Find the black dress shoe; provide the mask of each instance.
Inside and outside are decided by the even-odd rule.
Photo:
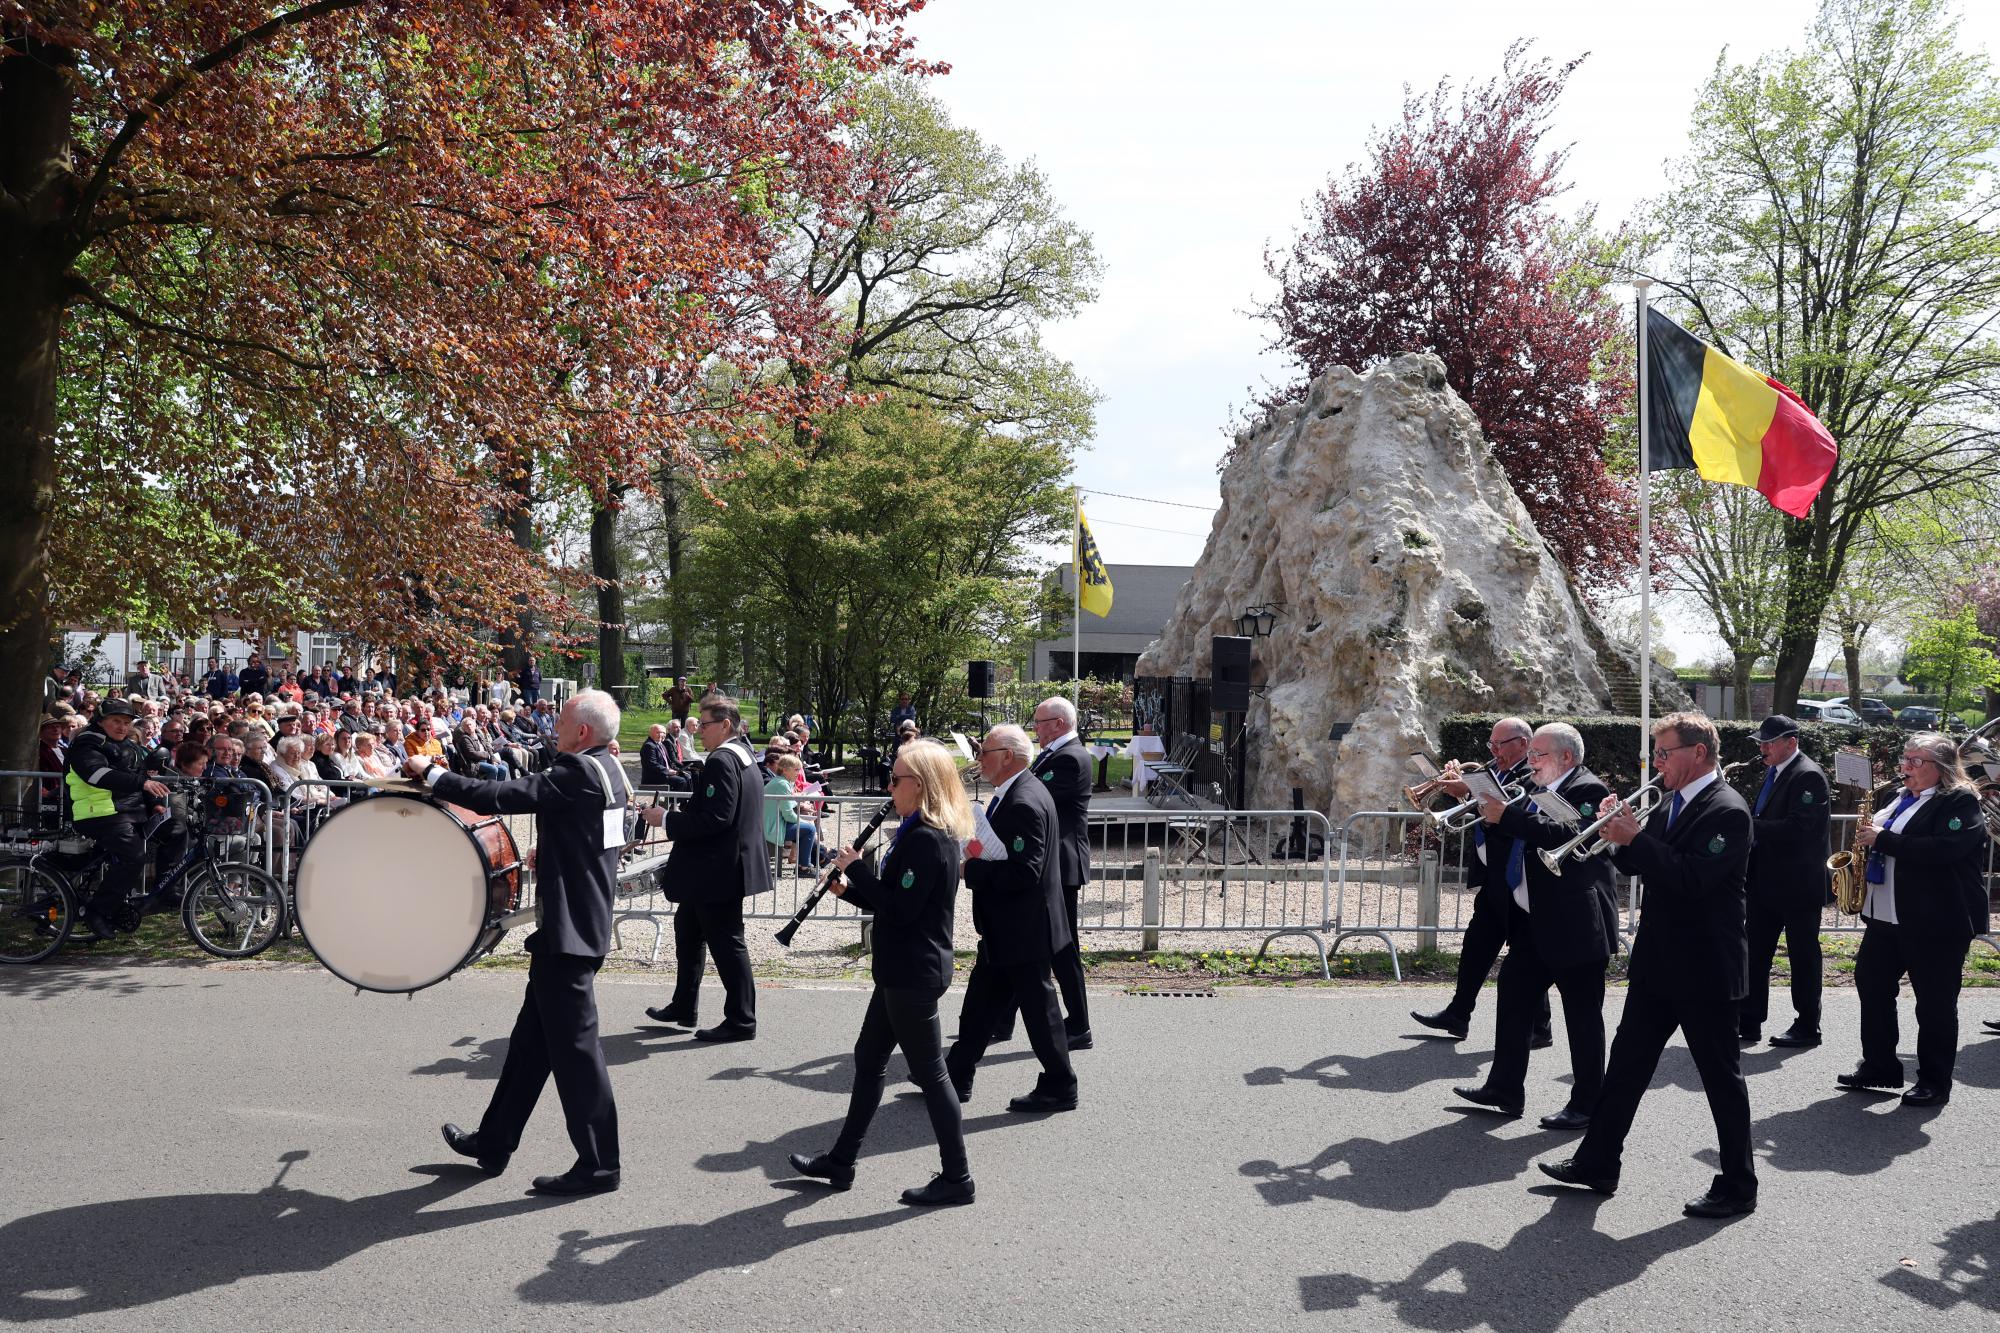
[[[1411,1011],[1411,1018],[1428,1028],[1446,1033],[1455,1039],[1464,1039],[1467,1035],[1470,1019],[1447,1009],[1433,1014]]]
[[[1901,1095],[1903,1105],[1915,1107],[1941,1106],[1949,1102],[1950,1095],[1948,1091],[1920,1082]]]
[[[1761,1028],[1747,1028],[1739,1031],[1739,1044],[1745,1046],[1757,1044],[1761,1039]]]
[[[510,1154],[503,1152],[488,1153],[482,1149],[475,1133],[470,1133],[453,1123],[447,1123],[442,1126],[442,1135],[449,1149],[459,1155],[474,1159],[482,1173],[489,1177],[496,1177],[504,1171],[510,1159]]]
[[[1523,1103],[1507,1101],[1481,1087],[1459,1086],[1453,1089],[1454,1094],[1473,1104],[1509,1117],[1519,1117],[1523,1112]]]
[[[1073,1089],[1065,1093],[1052,1093],[1039,1090],[1011,1099],[1008,1105],[1009,1111],[1020,1113],[1050,1113],[1076,1110],[1079,1104],[1078,1092]]]
[[[696,1015],[690,1011],[676,1009],[671,1005],[658,1007],[650,1007],[645,1010],[646,1016],[657,1023],[687,1027],[695,1027],[697,1020]]]
[[[972,1099],[972,1086],[968,1083],[962,1084],[952,1079],[952,1087],[961,1105],[969,1103]]]
[[[1775,1035],[1770,1040],[1770,1046],[1784,1048],[1809,1048],[1819,1046],[1822,1042],[1821,1034],[1815,1030],[1794,1027]]]
[[[1092,1049],[1094,1045],[1093,1035],[1088,1029],[1079,1033],[1071,1034],[1066,1034],[1067,1049],[1072,1052],[1088,1050]]]
[[[900,1197],[904,1204],[914,1206],[936,1206],[965,1205],[974,1202],[975,1192],[973,1179],[968,1175],[955,1180],[949,1179],[940,1174],[934,1176],[926,1186],[903,1190]]]
[[[608,1173],[601,1175],[579,1174],[573,1172],[556,1175],[535,1177],[531,1184],[532,1191],[539,1194],[557,1196],[573,1196],[617,1191],[621,1182],[618,1173]]]
[[[800,1175],[826,1181],[834,1190],[844,1191],[850,1188],[855,1178],[856,1170],[854,1164],[840,1162],[825,1153],[810,1157],[794,1152],[788,1156],[789,1164]]]
[[[696,1040],[714,1043],[739,1042],[754,1040],[756,1035],[756,1027],[724,1023],[711,1028],[699,1030],[694,1033]]]
[[[1902,1087],[1906,1081],[1900,1073],[1893,1076],[1876,1076],[1866,1075],[1858,1070],[1836,1075],[1836,1084],[1841,1090],[1852,1091],[1891,1090]]]
[[[83,923],[89,931],[89,937],[92,942],[112,940],[118,935],[116,929],[103,913],[87,909],[83,917]]]
[[[1982,1025],[1986,1030],[2000,1035],[2000,1019],[1989,1019],[1987,1020],[1982,1020]]]
[[[1544,1029],[1531,1035],[1530,1049],[1545,1049],[1554,1045],[1553,1031]]]
[[[989,1045],[1003,1044],[1014,1040],[1016,1036],[1016,1027],[1011,1023],[1002,1029],[996,1030],[989,1039]]]
[[[1720,1219],[1749,1214],[1755,1211],[1757,1204],[1755,1198],[1735,1198],[1717,1195],[1712,1191],[1684,1204],[1683,1215],[1701,1218]]]
[[[1538,1123],[1546,1130],[1565,1132],[1586,1130],[1590,1123],[1590,1115],[1570,1108],[1566,1108],[1561,1111],[1541,1118]]]
[[[1538,1163],[1539,1169],[1546,1175],[1562,1184],[1580,1187],[1607,1196],[1615,1194],[1619,1184],[1617,1176],[1603,1176],[1591,1174],[1578,1168],[1573,1158],[1557,1163]]]

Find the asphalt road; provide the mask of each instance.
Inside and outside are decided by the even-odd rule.
[[[1813,1052],[1748,1054],[1763,1190],[1761,1211],[1725,1225],[1682,1218],[1679,1205],[1707,1185],[1713,1133],[1686,1052],[1671,1047],[1635,1130],[1620,1194],[1608,1201],[1542,1186],[1532,1165],[1568,1144],[1532,1121],[1564,1100],[1565,1054],[1536,1053],[1528,1119],[1504,1123],[1454,1107],[1450,1085],[1478,1077],[1491,1046],[1491,992],[1463,1047],[1415,1038],[1406,1011],[1442,1002],[1423,988],[1225,991],[1215,999],[1094,995],[1098,1050],[1078,1055],[1083,1109],[1043,1120],[1007,1114],[1004,1100],[1033,1080],[1025,1042],[1000,1048],[966,1111],[978,1204],[936,1213],[905,1209],[895,1197],[937,1164],[919,1101],[886,1101],[849,1194],[788,1182],[785,1154],[830,1146],[842,1112],[864,990],[767,986],[758,1042],[712,1049],[642,1020],[660,985],[612,978],[599,987],[624,1141],[625,1189],[611,1196],[552,1202],[524,1194],[528,1177],[571,1160],[551,1090],[508,1174],[489,1181],[441,1148],[437,1124],[478,1120],[522,986],[519,974],[472,972],[411,1000],[355,994],[321,973],[189,966],[117,970],[75,964],[0,973],[0,1320],[96,1329],[721,1328],[1409,1328],[1442,1329],[1993,1329],[2000,1310],[2000,1040],[1979,1035],[1977,1018],[2000,1016],[2000,992],[1968,992],[1958,1097],[1938,1113],[1834,1093],[1830,1079],[1856,1056],[1854,997],[1830,991],[1829,1045]]]

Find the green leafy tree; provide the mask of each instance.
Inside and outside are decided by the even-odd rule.
[[[1994,169],[2000,146],[2000,95],[1985,55],[1959,48],[1953,11],[1943,0],[1825,0],[1801,48],[1742,66],[1720,59],[1694,115],[1689,155],[1677,168],[1655,226],[1671,242],[1661,266],[1702,336],[1795,388],[1841,444],[1841,459],[1807,519],[1782,521],[1783,611],[1776,651],[1777,707],[1793,706],[1847,563],[1873,515],[1947,483],[1988,488],[2000,474],[2000,353],[1990,331],[2000,301],[2000,198]]]
[[[1910,680],[1930,686],[1941,695],[1946,713],[1975,700],[1972,692],[2000,686],[2000,657],[1994,656],[1995,639],[1979,630],[1977,609],[1969,603],[1953,613],[1920,617],[1914,624],[1906,654],[1904,671]]]

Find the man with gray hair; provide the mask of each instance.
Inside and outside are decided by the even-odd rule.
[[[443,799],[481,814],[536,814],[536,928],[524,945],[531,959],[526,992],[489,1105],[475,1133],[447,1123],[442,1134],[452,1151],[474,1159],[488,1176],[500,1175],[516,1147],[544,1084],[553,1076],[577,1159],[568,1172],[535,1178],[531,1187],[540,1194],[571,1195],[617,1190],[621,1172],[616,1111],[599,1037],[594,979],[610,946],[619,857],[626,843],[624,816],[631,792],[623,770],[607,749],[618,733],[620,710],[609,694],[589,689],[570,698],[558,719],[557,757],[547,770],[506,781],[483,781],[457,776],[435,757],[412,756],[405,767]]]
[[[1513,840],[1504,874],[1510,890],[1506,961],[1501,965],[1495,1054],[1484,1085],[1453,1089],[1463,1099],[1510,1117],[1522,1114],[1534,1016],[1552,985],[1561,993],[1574,1082],[1565,1108],[1539,1120],[1544,1129],[1571,1131],[1587,1128],[1603,1080],[1605,1043],[1602,1010],[1608,961],[1617,944],[1617,914],[1608,855],[1568,860],[1553,870],[1536,853],[1561,847],[1574,838],[1577,825],[1552,818],[1531,799],[1507,804],[1491,796],[1481,801],[1481,821]],[[1534,731],[1527,753],[1537,791],[1559,794],[1588,823],[1614,798],[1608,787],[1583,766],[1584,742],[1574,726],[1551,722]]]
[[[1072,942],[1062,904],[1060,829],[1056,807],[1044,784],[1028,774],[1031,746],[1022,728],[1005,723],[987,732],[978,754],[982,773],[994,789],[985,811],[993,846],[976,837],[968,846],[963,878],[973,895],[973,918],[980,940],[959,1017],[958,1037],[946,1057],[947,1069],[962,1102],[971,1100],[974,1074],[1006,1005],[1016,1005],[1043,1071],[1032,1093],[1011,1100],[1008,1109],[1019,1112],[1058,1112],[1078,1107],[1077,1079],[1070,1064],[1050,960]]]
[[[1474,827],[1475,864],[1468,872],[1479,886],[1474,898],[1473,911],[1462,939],[1454,995],[1445,1008],[1435,1013],[1411,1012],[1413,1019],[1454,1039],[1464,1040],[1482,988],[1507,939],[1511,894],[1505,875],[1515,846],[1512,837],[1482,823]],[[1509,716],[1493,724],[1486,747],[1491,771],[1502,786],[1522,784],[1531,780],[1527,756],[1532,730],[1524,719]],[[1552,1045],[1550,1010],[1544,995],[1530,1045],[1537,1049]],[[1462,802],[1470,793],[1464,782],[1447,780],[1442,789]]]

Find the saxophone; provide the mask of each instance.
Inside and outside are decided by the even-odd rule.
[[[1836,853],[1827,859],[1826,865],[1832,875],[1834,901],[1838,912],[1844,915],[1858,915],[1865,901],[1867,890],[1866,867],[1869,853],[1851,848]],[[1872,820],[1874,811],[1874,789],[1871,785],[1863,796],[1858,812],[1856,828]]]

